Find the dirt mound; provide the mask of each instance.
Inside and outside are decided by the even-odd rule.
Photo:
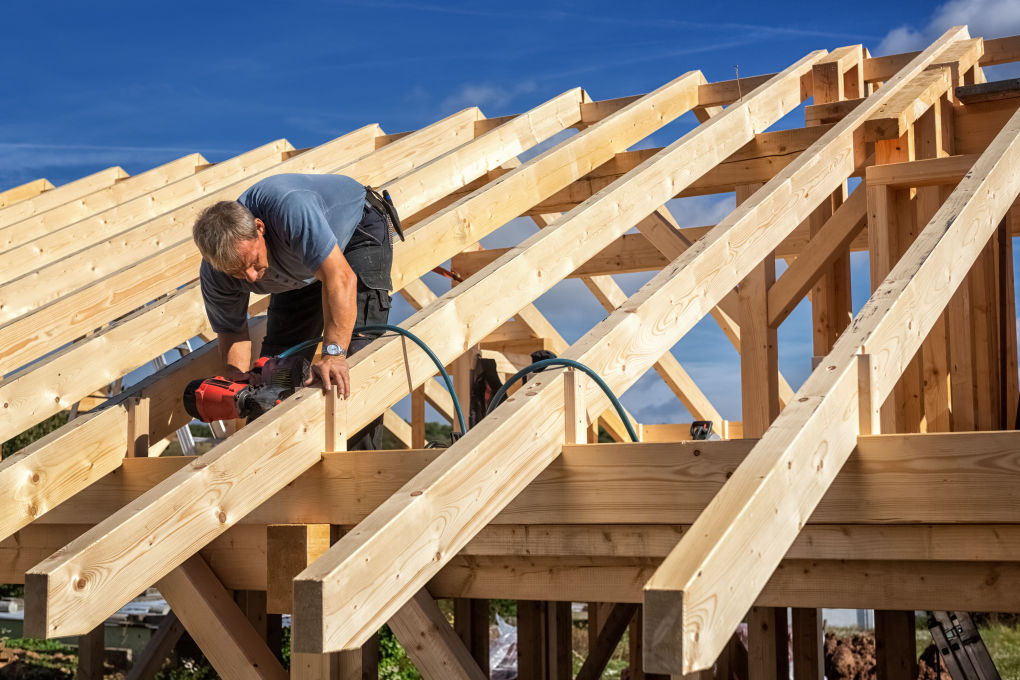
[[[947,668],[940,655],[938,655],[937,650],[934,644],[930,644],[924,651],[919,660],[919,672],[918,676],[919,680],[946,680],[950,677]]]
[[[840,637],[831,631],[825,634],[824,650],[825,660],[825,674],[828,680],[875,680],[876,676],[875,640],[872,634],[854,634],[848,638]]]

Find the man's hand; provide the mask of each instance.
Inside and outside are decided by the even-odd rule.
[[[339,396],[345,399],[350,396],[350,384],[349,367],[345,356],[321,356],[318,361],[311,366],[309,378],[305,382],[306,386],[311,385],[317,377],[321,381],[323,392],[329,392],[333,385],[337,386]]]

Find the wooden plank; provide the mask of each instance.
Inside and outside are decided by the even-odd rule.
[[[330,524],[275,524],[266,526],[267,535],[266,552],[267,612],[273,614],[292,613],[292,579],[330,546]]]
[[[866,188],[858,187],[813,236],[802,253],[768,290],[768,314],[770,326],[777,327],[789,314],[809,291],[824,268],[835,261],[866,224],[867,216]]]
[[[866,121],[864,128],[865,140],[870,141],[899,138],[907,132],[909,128],[947,92],[951,89],[950,73],[948,69],[939,69],[926,72],[914,79],[909,87],[902,90],[894,97],[890,99]]]
[[[914,611],[896,611],[876,609],[875,613],[876,675],[884,680],[913,680],[917,678],[918,670],[918,662],[916,648],[915,618]]]
[[[5,270],[4,281],[12,280],[147,221],[165,214],[176,214],[178,222],[164,222],[163,245],[174,242],[167,234],[185,231],[192,221],[192,213],[175,213],[188,203],[198,200],[204,206],[227,195],[217,192],[222,188],[279,165],[282,158],[281,154],[292,147],[286,140],[277,140],[215,165],[165,186],[157,187],[122,201],[96,200],[99,211],[61,209],[49,211],[0,230],[0,264]],[[363,154],[369,150],[378,128],[373,126],[347,136],[349,142],[360,141]],[[102,265],[102,261],[97,258],[91,264]],[[127,192],[116,192],[125,196]]]
[[[143,651],[140,657],[134,661],[126,676],[126,680],[151,680],[159,672],[184,632],[184,628],[175,614],[171,611],[162,620]]]
[[[610,659],[628,626],[638,609],[638,605],[629,603],[613,604],[609,615],[599,631],[596,644],[591,648],[576,676],[576,680],[597,680],[602,677],[604,671]]]
[[[40,178],[0,192],[0,208],[7,207],[15,203],[31,198],[54,188],[54,186],[48,179]]]
[[[792,608],[792,617],[793,680],[817,680],[824,677],[824,655],[823,651],[824,637],[822,611],[817,608]]]
[[[323,618],[295,615],[295,642],[299,649],[343,648],[356,643],[400,604],[395,589],[405,593],[427,580],[450,554],[457,550],[557,454],[563,433],[561,372],[543,373],[499,407],[504,416],[494,413],[441,455],[434,466],[407,484],[417,493],[394,495],[295,581],[296,593],[307,588],[310,598],[322,603]],[[603,247],[626,228],[662,202],[674,188],[695,177],[749,139],[755,128],[764,126],[800,101],[800,78],[822,53],[812,53],[770,82],[680,140],[614,186],[524,242],[519,254],[499,270],[509,282],[529,279],[532,294],[547,277],[556,280],[576,267],[567,251],[581,259]],[[442,531],[419,531],[411,542],[400,520],[420,522],[433,507],[446,506]],[[380,577],[371,555],[403,563],[399,584]],[[536,248],[557,254],[556,267],[543,265],[543,277],[535,277],[535,262],[525,255]],[[489,268],[453,290],[477,289],[494,278]],[[461,503],[462,493],[453,489],[477,485],[486,492],[473,503]],[[589,402],[589,422],[607,406],[604,396]],[[620,387],[618,367],[614,376],[602,362],[596,362],[598,373]],[[535,435],[525,442],[516,437],[524,422]],[[571,349],[565,356],[587,363],[588,354]],[[662,345],[646,367],[667,350],[671,343]],[[584,225],[584,239],[571,235]],[[498,454],[501,464],[495,467],[488,460]],[[512,263],[528,264],[511,274]],[[504,284],[502,300],[510,296]],[[374,568],[365,570],[365,558]]]
[[[394,290],[400,290],[407,282],[418,278],[431,269],[433,259],[443,260],[453,256],[555,192],[688,110],[695,104],[696,86],[704,80],[699,71],[683,75],[549,150],[456,203],[448,209],[408,230],[405,242],[395,247],[393,274]],[[659,114],[654,121],[645,113],[652,108]]]
[[[194,280],[201,257],[188,234],[181,234],[183,240],[141,261],[143,265],[158,262],[160,266],[141,266],[120,271],[51,303],[42,314],[34,314],[0,326],[0,342],[6,350],[0,356],[0,371],[7,371],[23,363],[138,307],[161,294]],[[375,184],[401,174],[458,144],[468,132],[477,112],[469,109],[434,124],[362,158],[365,143],[372,143],[377,126],[371,126],[304,153],[274,168],[276,172],[287,171],[300,172],[318,169],[348,173],[365,182]],[[171,229],[175,219],[188,221],[211,200],[236,197],[243,187],[263,177],[259,174],[193,203],[170,215],[152,220],[132,230],[135,234],[140,229]],[[111,291],[131,293],[113,296]]]
[[[868,186],[886,185],[892,188],[920,187],[949,184],[955,185],[963,178],[978,158],[978,154],[968,154],[872,166],[868,166],[866,181]]]
[[[82,178],[54,188],[46,179],[39,181],[49,184],[50,188],[24,200],[17,201],[11,204],[3,204],[0,208],[0,228],[4,228],[28,216],[45,211],[68,201],[73,201],[105,187],[110,186],[129,176],[122,168],[116,166],[104,169]]]
[[[105,624],[101,624],[87,634],[79,636],[77,649],[78,661],[75,677],[76,680],[104,680]]]
[[[883,359],[875,368],[875,394],[885,396],[954,291],[945,272],[966,270],[1020,188],[1004,169],[1020,151],[1020,116],[1008,125],[942,208],[859,315],[858,320],[802,388],[797,399],[784,412],[700,518],[696,529],[686,536],[646,588],[646,607],[652,601],[658,623],[656,637],[663,667],[682,650],[685,672],[700,668],[713,661],[734,623],[766,580],[768,567],[777,564],[799,530],[795,508],[813,508],[845,458],[846,443],[857,431],[856,354],[861,351]],[[708,574],[715,580],[717,565],[725,564],[730,571],[753,554],[756,567],[743,571],[740,582],[729,582],[725,608],[706,614],[703,602],[722,582],[709,583]],[[917,72],[963,30],[955,28],[935,43],[896,78]],[[741,541],[740,556],[732,552],[736,543],[719,543],[719,531],[733,532],[736,525],[754,551]],[[970,198],[992,185],[1000,192],[979,204]],[[791,451],[803,440],[814,454],[791,456]],[[879,90],[895,91],[894,81]],[[775,504],[776,512],[764,508]]]
[[[287,674],[271,651],[249,622],[202,558],[196,555],[160,580],[157,587],[218,674],[226,680],[248,678],[286,678]]]
[[[428,592],[423,589],[418,592],[401,608],[400,615],[389,622],[390,628],[425,680],[445,680],[450,679],[481,680],[486,677],[471,656],[467,648],[451,627]]]
[[[1013,612],[1020,606],[1020,599],[1009,581],[1020,574],[1017,563],[913,562],[783,560],[756,600],[755,605],[764,607],[835,608],[1002,611]],[[538,558],[517,556],[493,558],[455,558],[430,581],[429,589],[442,597],[497,597],[509,594],[536,599],[558,595],[578,602],[597,596],[635,603],[641,600],[640,585],[656,568],[657,560],[627,559],[600,560],[573,558]]]
[[[699,106],[706,107],[730,105],[777,75],[774,73],[766,74],[704,84],[699,88],[698,99]]]
[[[957,100],[965,104],[974,104],[1011,98],[1020,97],[1020,78],[1009,79],[957,87],[954,94]]]
[[[413,441],[412,425],[390,409],[387,410],[384,414],[383,426],[407,448],[414,448]]]
[[[777,678],[785,680],[789,677],[788,660],[786,647],[787,625],[785,608],[753,606],[747,616],[748,636],[748,677],[752,680],[772,680]],[[777,643],[782,639],[782,645]]]
[[[32,238],[31,234],[42,235],[89,216],[192,175],[209,165],[205,158],[197,153],[187,155],[163,165],[133,176],[121,178],[114,183],[70,201],[48,208],[36,206],[17,215],[15,209],[0,211],[0,224],[5,225],[0,231],[0,239],[9,238],[13,242],[23,242]],[[284,149],[291,148],[285,140],[276,143]],[[17,271],[4,276],[5,280],[17,276]],[[44,231],[39,231],[40,225]]]
[[[485,599],[454,599],[454,629],[484,675],[488,676],[490,672],[489,662],[490,648],[490,630],[489,601]]]

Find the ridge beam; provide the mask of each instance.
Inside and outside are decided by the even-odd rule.
[[[295,593],[319,605],[294,614],[294,645],[298,651],[312,653],[359,646],[559,454],[565,433],[562,372],[543,372],[430,464],[295,579]],[[586,259],[742,145],[801,103],[800,80],[825,51],[813,52],[727,110],[687,134],[624,178],[527,240],[505,270],[506,281],[560,279],[576,267],[575,259]],[[494,268],[487,268],[453,291],[496,285]],[[592,399],[589,380],[586,384],[588,423],[608,406],[605,399]],[[538,277],[528,255],[533,252],[554,253],[557,258],[542,267]],[[641,366],[645,370],[676,341],[658,348]],[[639,323],[637,316],[625,313],[628,326]],[[504,298],[518,286],[502,285]],[[529,437],[520,437],[522,424],[527,423]],[[566,354],[572,358],[580,358],[572,347]],[[520,268],[510,269],[512,262],[520,263]]]

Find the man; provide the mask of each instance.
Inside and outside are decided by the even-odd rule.
[[[270,293],[266,334],[260,355],[270,357],[311,338],[323,337],[322,355],[313,360],[314,347],[307,350],[306,357],[313,361],[308,384],[319,377],[324,391],[336,385],[343,398],[350,396],[350,376],[346,357],[369,343],[372,337],[351,337],[354,325],[387,323],[390,304],[392,250],[389,227],[378,198],[354,179],[339,175],[280,174],[256,183],[236,200],[219,202],[205,210],[194,224],[193,237],[203,257],[199,276],[207,314],[217,338],[228,379],[245,380],[253,361],[246,312],[251,292]],[[373,423],[365,448],[380,448],[381,427]]]

